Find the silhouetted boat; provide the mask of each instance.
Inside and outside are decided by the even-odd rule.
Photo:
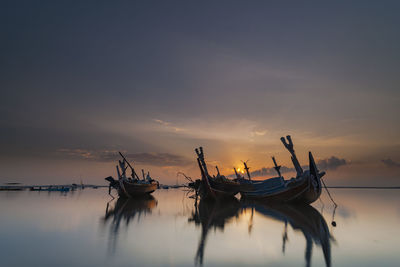
[[[57,186],[33,186],[28,190],[33,191],[55,191],[64,192],[68,192],[70,191],[70,187],[66,187],[62,186],[61,187]]]
[[[290,136],[287,136],[288,144],[282,136],[281,140],[282,142],[291,154],[291,158],[297,173],[296,178],[292,178],[289,180],[285,180],[280,174],[280,166],[277,166],[274,157],[275,168],[280,176],[261,181],[254,181],[242,179],[240,181],[242,185],[240,192],[243,197],[246,198],[256,199],[275,202],[289,202],[310,204],[318,199],[322,190],[321,179],[325,172],[319,172],[311,152],[309,152],[309,170],[304,171],[300,165],[293,149],[293,144]]]
[[[328,226],[324,218],[316,209],[309,205],[305,204],[300,205],[284,204],[277,204],[255,201],[250,202],[245,200],[242,207],[245,209],[253,209],[257,212],[265,216],[285,223],[285,233],[283,237],[283,244],[282,248],[285,253],[285,246],[287,238],[286,226],[288,222],[294,230],[302,232],[306,240],[306,247],[305,254],[306,266],[310,266],[312,253],[312,249],[313,243],[321,247],[324,255],[326,266],[331,266],[331,239],[333,239],[330,234]]]
[[[235,198],[226,198],[211,202],[204,199],[200,199],[200,201],[195,200],[195,209],[188,221],[193,222],[197,225],[201,225],[201,235],[196,254],[195,259],[196,264],[202,265],[204,257],[204,253],[208,232],[211,228],[218,229],[223,231],[226,224],[230,219],[239,215],[240,206],[240,202]]]
[[[217,169],[218,173],[216,177],[213,177],[209,175],[206,163],[205,164],[203,148],[201,146],[198,150],[196,147],[195,151],[198,157],[197,158],[198,165],[200,169],[201,173],[201,183],[197,183],[199,187],[198,189],[202,198],[213,199],[223,198],[227,198],[232,197],[238,193],[241,185],[237,182],[227,178],[219,173],[218,167]]]
[[[159,182],[151,178],[148,172],[146,177],[143,169],[142,171],[143,179],[140,179],[131,165],[122,154],[120,151],[119,153],[123,159],[119,161],[119,166],[116,166],[118,178],[116,181],[112,176],[105,178],[105,180],[109,181],[109,194],[112,188],[116,189],[120,197],[128,197],[128,198],[140,196],[150,194],[158,188]],[[126,177],[126,170],[128,167],[124,165],[127,164],[131,169],[132,173],[131,177]]]
[[[25,189],[24,186],[21,185],[21,183],[11,182],[9,183],[5,183],[5,185],[0,185],[0,191],[21,191]]]

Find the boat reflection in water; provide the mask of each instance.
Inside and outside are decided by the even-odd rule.
[[[331,239],[333,239],[330,234],[328,226],[324,218],[316,209],[309,205],[272,204],[256,202],[248,203],[242,203],[242,209],[250,209],[268,218],[274,219],[283,222],[285,225],[285,231],[283,237],[283,242],[282,251],[285,252],[285,244],[287,240],[287,223],[296,231],[301,231],[306,239],[306,247],[305,254],[306,266],[311,266],[312,248],[314,243],[322,248],[326,266],[331,266]]]
[[[115,247],[117,242],[117,238],[121,224],[124,221],[127,227],[131,221],[136,218],[139,221],[141,217],[151,213],[152,209],[157,206],[157,200],[151,195],[144,195],[144,196],[132,198],[118,198],[116,202],[114,201],[110,201],[115,203],[114,207],[110,207],[110,202],[107,203],[105,215],[102,220],[105,226],[110,221],[110,239],[111,243],[112,251],[115,251]]]
[[[193,222],[197,225],[195,226],[201,225],[201,235],[196,254],[195,259],[195,263],[201,265],[203,264],[204,250],[205,248],[208,231],[213,228],[214,230],[218,229],[224,231],[225,224],[229,222],[233,218],[239,216],[240,202],[235,198],[227,198],[217,201],[209,201],[205,200],[195,201],[195,207],[194,211],[188,221]]]
[[[287,226],[290,225],[294,231],[299,231],[304,235],[306,242],[305,255],[306,267],[311,265],[312,252],[313,244],[322,248],[326,266],[331,266],[331,235],[327,224],[324,218],[316,209],[309,205],[274,204],[252,201],[243,201],[239,202],[236,198],[229,198],[217,201],[207,201],[205,200],[195,201],[195,208],[189,220],[189,221],[201,226],[201,235],[195,258],[195,263],[199,265],[203,265],[204,253],[208,233],[210,229],[225,231],[224,230],[225,225],[233,221],[232,218],[237,218],[250,209],[252,215],[250,219],[249,230],[249,235],[253,226],[252,218],[254,213],[259,214],[268,218],[282,222],[285,228],[283,239],[282,251],[285,252],[285,246],[288,239],[287,234]]]

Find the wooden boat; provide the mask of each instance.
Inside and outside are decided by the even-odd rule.
[[[57,186],[33,186],[28,190],[33,191],[55,191],[64,192],[68,192],[70,191],[70,187],[66,187],[62,186],[61,187]]]
[[[198,157],[197,160],[201,173],[201,181],[199,190],[202,198],[206,198],[213,199],[234,197],[239,191],[241,186],[240,183],[229,179],[222,175],[221,176],[217,167],[218,174],[215,178],[209,175],[206,163],[205,164],[203,148],[201,146],[198,150],[196,147],[195,151]]]
[[[0,189],[0,191],[21,191],[25,189],[23,187],[7,186],[1,186]]]
[[[116,181],[112,176],[105,178],[105,180],[109,181],[109,194],[112,188],[117,189],[119,197],[125,197],[129,198],[141,196],[151,194],[157,189],[159,185],[158,181],[151,178],[149,172],[146,177],[142,169],[143,179],[140,179],[132,166],[126,159],[120,151],[119,153],[124,160],[119,160],[119,165],[116,166],[118,178]],[[132,176],[127,178],[126,174],[126,170],[129,166],[132,172]],[[128,166],[124,165],[127,164]]]
[[[5,183],[5,185],[0,185],[0,191],[21,191],[25,189],[25,187],[20,184],[22,183],[18,183],[12,182],[10,183]]]
[[[289,180],[285,180],[280,174],[279,170],[280,166],[277,166],[274,159],[275,168],[278,172],[279,176],[262,181],[257,181],[241,180],[242,187],[240,190],[242,197],[246,198],[277,202],[289,202],[310,204],[318,199],[321,193],[322,188],[321,183],[321,179],[325,172],[319,172],[311,152],[309,152],[309,170],[304,171],[300,165],[293,149],[293,144],[290,136],[287,136],[288,143],[282,136],[281,141],[291,154],[291,158],[297,173],[296,178],[292,178]]]

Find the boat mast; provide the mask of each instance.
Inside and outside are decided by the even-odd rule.
[[[216,166],[217,174],[217,176],[220,176],[220,172],[219,171],[218,166]]]
[[[143,180],[145,180],[145,176],[144,169],[142,169],[142,172]]]
[[[247,162],[243,162],[245,167],[243,168],[246,170],[248,177],[248,178],[251,182],[251,179],[249,171],[249,167],[247,166]]]
[[[120,156],[123,158],[124,162],[126,162],[130,168],[132,172],[132,178],[135,178],[136,177],[139,181],[140,179],[136,173],[134,169],[121,152],[119,152]]]
[[[208,172],[206,164],[204,158],[204,154],[202,146],[201,148],[200,146],[198,150],[196,147],[195,151],[197,155],[203,169],[206,176],[206,177],[210,177],[209,173]]]
[[[119,164],[121,169],[121,173],[122,171],[121,176],[122,178],[126,178],[126,171],[127,167],[125,167],[125,161],[120,161],[119,159]]]
[[[236,168],[234,166],[233,170],[234,169],[236,176],[237,179],[240,179],[241,178],[237,172]]]
[[[282,178],[280,170],[281,166],[278,166],[274,156],[272,156],[272,160],[273,160],[275,166],[274,167],[274,168],[277,172],[280,178],[281,176]]]

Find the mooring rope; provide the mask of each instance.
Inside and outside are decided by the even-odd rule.
[[[324,181],[321,179],[322,182],[327,192],[329,197],[334,204],[336,208],[338,206],[334,200],[333,199]]]
[[[329,197],[333,203],[334,204],[334,208],[332,217],[332,221],[331,223],[333,227],[336,227],[336,223],[334,219],[335,215],[336,209],[338,206],[334,200],[333,199],[325,183],[322,179],[320,179],[322,182],[327,192]]]

